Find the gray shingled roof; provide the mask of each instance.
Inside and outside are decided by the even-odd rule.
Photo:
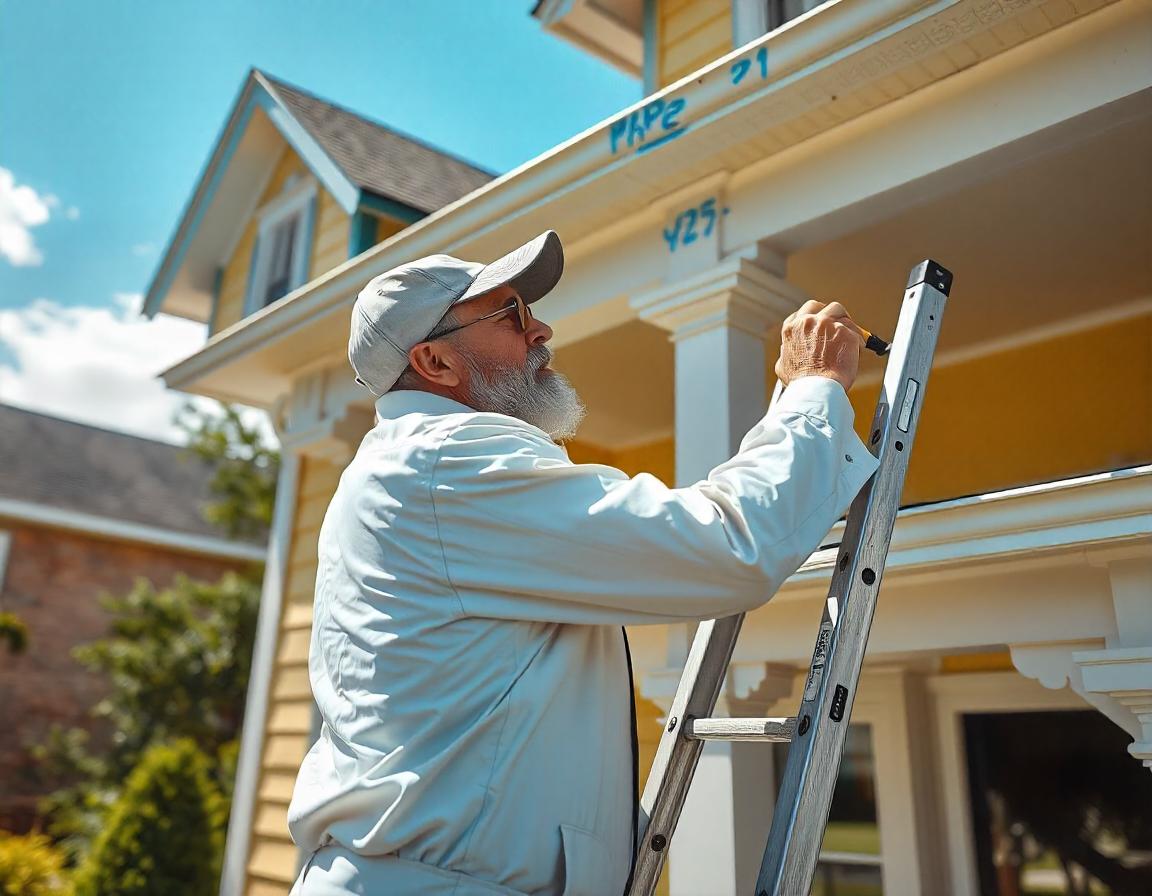
[[[223,537],[223,531],[204,522],[200,506],[212,497],[208,486],[212,475],[209,467],[177,446],[76,423],[0,403],[0,498],[29,502],[46,507],[82,512],[192,534]]]
[[[300,123],[353,182],[372,193],[430,213],[460,198],[493,179],[497,175],[360,115],[312,95],[261,72],[261,76]]]

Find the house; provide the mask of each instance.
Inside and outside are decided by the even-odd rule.
[[[827,3],[751,0],[541,0],[532,12],[546,28],[644,79],[645,99],[526,165],[393,234],[244,319],[220,318],[205,347],[164,374],[171,387],[276,409],[286,451],[222,893],[285,894],[299,864],[284,821],[295,772],[313,733],[306,664],[317,528],[340,471],[373,421],[371,398],[353,384],[344,354],[349,309],[362,284],[395,264],[436,251],[487,260],[552,227],[566,244],[566,277],[536,309],[554,328],[558,362],[591,408],[571,455],[690,484],[727,457],[766,405],[781,319],[808,297],[842,299],[870,330],[891,335],[909,269],[930,255],[955,273],[858,693],[817,879],[819,893],[969,894],[1080,886],[1090,876],[1114,889],[1146,890],[1150,846],[1138,834],[1152,799],[1152,625],[1152,89],[1152,8],[1138,0],[839,0]],[[782,752],[739,743],[707,745],[669,856],[664,893],[749,893],[766,834]],[[790,716],[798,704],[827,589],[827,570],[802,571],[746,620],[719,710],[731,715]],[[690,631],[674,625],[631,631],[643,766],[650,763],[689,643]],[[214,315],[208,268],[177,297],[163,282],[152,290],[151,306],[207,320]],[[863,432],[880,393],[881,361],[867,360],[851,397]]]
[[[0,652],[0,755],[0,830],[25,831],[37,819],[36,801],[44,795],[32,779],[27,744],[43,737],[52,725],[89,728],[91,707],[105,694],[105,685],[71,657],[72,648],[107,635],[108,617],[98,600],[103,594],[126,595],[139,577],[164,588],[180,573],[206,582],[264,560],[265,545],[228,539],[202,518],[202,505],[211,499],[211,468],[184,453],[180,447],[0,404],[0,610],[15,613],[29,629],[29,648],[19,656]]]

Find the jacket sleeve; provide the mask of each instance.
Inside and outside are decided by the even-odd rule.
[[[471,415],[442,442],[431,481],[434,512],[447,576],[467,616],[585,624],[644,624],[714,618],[750,610],[766,602],[819,544],[878,465],[852,428],[853,411],[841,385],[827,378],[805,377],[791,383],[774,409],[746,435],[737,454],[691,486],[671,489],[647,473],[631,477],[607,465],[575,463],[539,429],[502,415]]]

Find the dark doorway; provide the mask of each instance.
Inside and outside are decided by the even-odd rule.
[[[964,722],[977,866],[983,896],[1039,896],[1043,894],[1141,896],[1152,894],[1152,774],[1126,752],[1132,738],[1095,710],[965,715]]]

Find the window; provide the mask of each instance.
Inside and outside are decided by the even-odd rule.
[[[307,278],[310,235],[316,192],[315,182],[310,181],[302,183],[288,183],[279,197],[267,204],[259,213],[259,225],[249,272],[249,286],[245,309],[246,314],[259,310],[303,284]]]
[[[850,724],[846,733],[842,758],[810,896],[882,896],[881,852],[881,838],[876,797],[876,772],[870,724]],[[777,794],[783,777],[788,748],[788,744],[773,744]]]
[[[826,0],[766,0],[767,10],[767,30],[771,31],[809,11],[821,5]]]
[[[823,5],[827,0],[732,0],[733,29],[734,45],[738,47],[757,39],[805,13]]]

